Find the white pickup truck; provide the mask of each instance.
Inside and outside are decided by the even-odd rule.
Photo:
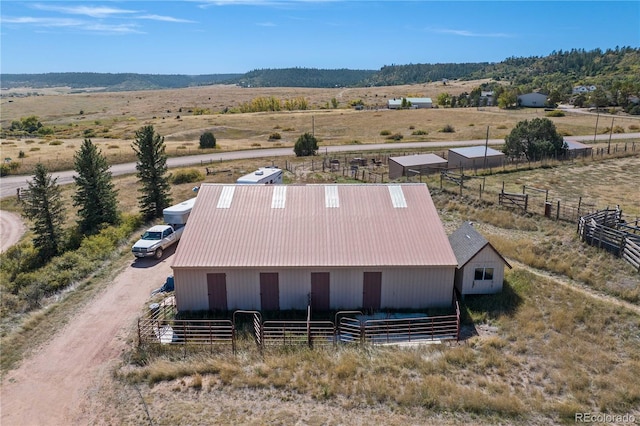
[[[149,257],[153,256],[157,259],[161,259],[164,251],[170,246],[178,242],[184,230],[184,225],[183,225],[176,229],[170,225],[157,225],[146,230],[139,240],[133,245],[132,250],[133,254],[138,258]]]
[[[197,198],[193,198],[173,206],[164,209],[163,214],[166,225],[157,225],[146,230],[139,240],[132,246],[132,251],[136,258],[153,257],[157,259],[161,259],[164,251],[170,246],[178,242],[184,230],[186,222]]]

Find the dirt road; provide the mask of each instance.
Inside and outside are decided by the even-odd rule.
[[[126,339],[139,313],[149,300],[150,292],[161,285],[171,272],[170,266],[174,249],[168,251],[160,262],[144,259],[126,267],[109,286],[77,313],[62,330],[44,346],[40,348],[17,369],[7,374],[2,383],[0,425],[83,425],[106,421],[93,418],[93,414],[87,410],[91,403],[91,398],[106,380],[110,379],[109,370],[126,346]]]
[[[25,231],[25,226],[19,216],[13,213],[1,210],[0,211],[0,253],[5,251],[11,246],[19,241]]]

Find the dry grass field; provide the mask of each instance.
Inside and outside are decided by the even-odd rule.
[[[171,90],[107,93],[65,93],[50,91],[40,96],[18,97],[3,97],[1,123],[4,129],[14,120],[35,114],[45,126],[54,128],[55,135],[44,138],[12,138],[0,141],[1,158],[10,158],[21,164],[16,173],[29,173],[37,162],[43,162],[52,170],[71,169],[74,153],[87,135],[98,144],[111,163],[135,161],[131,146],[136,130],[146,125],[153,125],[158,134],[164,137],[169,155],[175,156],[206,152],[198,148],[199,136],[206,131],[212,131],[217,138],[217,152],[234,150],[292,146],[302,133],[313,131],[322,145],[392,143],[381,132],[403,135],[403,142],[431,142],[484,139],[489,126],[491,139],[503,139],[519,121],[546,115],[542,109],[529,109],[506,111],[496,108],[434,109],[395,111],[385,110],[388,98],[407,96],[430,96],[435,101],[439,93],[458,94],[478,86],[480,81],[452,82],[446,86],[439,83],[409,86],[361,88],[353,89],[245,88],[234,86],[209,86]],[[304,111],[260,113],[221,113],[227,108],[232,110],[256,97],[273,97],[283,100],[304,97],[311,110]],[[561,133],[567,135],[583,135],[594,133],[596,116],[583,114],[570,114],[552,119]],[[640,128],[640,119],[632,117],[617,117],[614,123],[626,132],[633,132]],[[368,109],[359,112],[349,107],[349,101],[362,100]],[[603,118],[599,124],[599,132],[606,132],[610,121]],[[332,97],[340,101],[337,109],[328,109]],[[454,127],[454,133],[440,132],[446,124]],[[193,115],[194,108],[209,110],[207,114]],[[277,132],[282,139],[270,140],[270,135]],[[419,130],[427,134],[414,135]]]
[[[460,343],[404,348],[382,347],[339,347],[334,350],[275,348],[262,355],[244,340],[238,353],[191,349],[138,350],[134,328],[126,338],[130,346],[104,381],[92,384],[81,412],[90,424],[274,424],[289,425],[390,424],[569,424],[578,412],[633,414],[640,420],[640,276],[625,262],[579,241],[574,224],[498,207],[497,195],[504,181],[506,189],[517,193],[525,185],[549,190],[552,200],[574,200],[581,197],[602,207],[620,204],[626,215],[640,216],[640,153],[626,156],[558,164],[487,175],[482,200],[472,188],[460,197],[452,186],[439,190],[439,178],[425,178],[448,234],[469,219],[515,267],[507,272],[505,290],[501,295],[469,298],[462,303],[467,336]],[[70,130],[59,146],[40,140],[2,140],[2,156],[16,158],[19,150],[25,150],[24,169],[39,160],[65,169],[86,128],[105,129],[110,137],[94,138],[112,161],[133,161],[129,146],[136,128],[151,123],[166,140],[171,155],[196,151],[201,131],[212,130],[223,150],[292,145],[299,134],[313,127],[323,143],[337,144],[386,142],[380,130],[405,134],[403,141],[413,140],[411,127],[428,131],[424,141],[483,139],[490,125],[492,138],[504,137],[519,120],[544,115],[542,110],[501,111],[496,109],[378,111],[355,111],[344,107],[348,101],[362,98],[367,106],[381,105],[392,96],[437,96],[441,91],[472,90],[463,83],[444,87],[439,84],[390,88],[317,90],[295,89],[247,89],[223,86],[157,92],[64,94],[2,100],[2,123],[31,114],[39,115],[44,124]],[[34,349],[67,323],[68,319],[112,282],[115,272],[127,267],[131,260],[127,245],[100,272],[56,303],[52,298],[47,309],[35,312],[8,332],[18,357]],[[305,97],[319,107],[335,97],[341,101],[340,109],[288,113],[218,114],[219,110],[259,96]],[[264,164],[260,159],[220,163],[217,167],[231,172],[201,177],[203,182],[234,182],[237,177]],[[588,134],[594,132],[594,116],[574,114],[552,119],[564,134]],[[134,176],[115,177],[121,212],[136,213],[137,182]],[[192,198],[194,182],[171,186],[174,200]],[[314,172],[306,177],[315,182],[349,182],[339,174]],[[192,107],[211,108],[213,114],[198,116],[176,112]],[[638,120],[618,118],[615,123],[632,132]],[[13,198],[1,200],[2,209],[20,210]],[[274,130],[283,134],[279,142],[266,141]],[[72,184],[63,187],[64,199],[71,200]],[[451,134],[437,131],[448,123],[457,130]],[[286,173],[287,183],[304,181],[299,177]],[[292,156],[278,161],[303,161]],[[70,211],[69,224],[75,219]]]

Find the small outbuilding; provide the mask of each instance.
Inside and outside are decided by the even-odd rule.
[[[453,148],[448,150],[448,167],[451,168],[476,169],[502,166],[505,160],[505,154],[502,152],[486,146],[471,146],[473,147]]]
[[[504,265],[511,267],[501,254],[474,228],[471,222],[466,222],[448,237],[456,257],[458,264],[455,275],[455,287],[462,296],[469,294],[487,294],[498,293],[502,291],[504,278]]]
[[[590,157],[592,154],[592,147],[583,143],[566,139],[564,141],[566,145],[567,151],[567,156],[570,158],[579,158]]]
[[[305,310],[310,302],[313,310],[363,309],[373,311],[384,309],[420,309],[451,306],[454,293],[453,286],[457,261],[426,185],[414,183],[397,184],[235,185],[204,183],[200,188],[196,202],[174,257],[173,270],[176,303],[179,311],[215,310],[224,311],[241,309],[269,311],[282,310]]]
[[[397,179],[404,176],[412,176],[416,174],[425,174],[434,173],[447,168],[447,160],[435,154],[419,154],[414,155],[395,157],[389,157],[388,163],[389,169],[389,180]]]
[[[432,108],[433,106],[432,99],[427,97],[414,97],[404,98],[395,98],[387,100],[388,108],[391,109],[399,109],[403,108],[403,100],[405,100],[406,98],[405,105],[409,104],[408,108],[416,109],[425,108]]]
[[[536,92],[532,92],[534,93],[530,93],[517,96],[518,105],[524,107],[545,107],[547,102],[548,96],[542,93]]]

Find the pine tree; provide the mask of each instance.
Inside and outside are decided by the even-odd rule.
[[[138,172],[137,176],[141,185],[140,191],[142,194],[138,199],[141,212],[146,220],[162,217],[164,208],[168,207],[172,201],[170,195],[170,187],[167,173],[168,169],[167,164],[167,157],[165,150],[164,138],[155,133],[153,126],[144,126],[135,133],[136,138],[132,147],[138,159],[136,167]]]
[[[85,139],[82,145],[74,157],[74,168],[77,173],[74,179],[77,186],[77,190],[73,197],[74,206],[80,207],[78,212],[79,220],[79,229],[84,234],[91,234],[97,232],[102,224],[115,224],[118,220],[116,191],[113,184],[107,161],[95,144],[89,139]]]
[[[57,178],[53,179],[44,165],[39,163],[35,167],[34,178],[28,182],[28,191],[24,200],[23,211],[23,216],[32,221],[31,229],[34,234],[33,244],[37,248],[41,261],[46,261],[60,253],[63,241],[64,231],[62,226],[65,219],[65,211],[60,189],[57,183]]]

